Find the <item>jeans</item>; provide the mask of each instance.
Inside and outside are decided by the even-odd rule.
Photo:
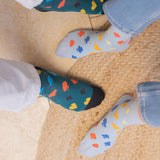
[[[144,83],[140,83],[137,87],[137,93],[139,101],[140,106],[140,110],[142,117],[145,122],[151,126],[158,127],[160,127],[160,82],[146,82]]]
[[[110,23],[124,32],[131,35],[131,36],[135,36],[140,33],[149,25],[155,21],[160,18],[160,0],[108,0],[108,1],[104,3],[103,8],[105,14]]]
[[[104,3],[103,8],[105,14],[110,23],[124,32],[131,35],[131,36],[135,36],[143,31],[145,28],[156,20],[160,18],[160,0],[108,0],[108,1]],[[137,93],[140,106],[140,109],[142,117],[145,122],[151,126],[158,127],[160,127],[160,82],[143,82],[145,83],[140,83],[137,87]]]

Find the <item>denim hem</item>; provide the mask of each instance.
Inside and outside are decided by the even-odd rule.
[[[143,119],[147,124],[152,125],[145,114],[145,104],[144,97],[142,93],[142,88],[144,84],[145,83],[142,83],[138,85],[137,88],[137,93],[139,102],[141,115]]]
[[[132,36],[135,36],[142,32],[148,25],[160,18],[160,13],[156,14],[151,17],[150,17],[142,23],[138,25],[137,26],[134,30],[135,31],[132,31],[128,29],[127,29],[123,26],[116,21],[118,20],[114,20],[116,19],[111,15],[110,10],[108,7],[108,3],[107,2],[103,4],[103,10],[105,15],[111,24],[118,28],[119,29],[123,32],[124,32]]]
[[[148,119],[148,118],[146,114],[146,108],[147,104],[146,106],[145,101],[146,97],[145,94],[143,90],[143,88],[145,84],[145,81],[144,83],[140,83],[137,87],[137,93],[139,102],[141,115],[143,120],[149,125],[153,127],[160,127],[155,125]]]
[[[134,36],[134,32],[132,32],[128,30],[123,27],[112,17],[107,8],[107,1],[104,6],[103,4],[103,10],[105,15],[111,24],[118,28],[119,29],[123,32],[125,32],[125,33],[130,35],[133,36]]]

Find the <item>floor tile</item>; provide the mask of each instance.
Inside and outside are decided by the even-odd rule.
[[[79,13],[73,13],[43,12],[39,12],[34,9],[30,10],[26,9],[19,4],[14,0],[10,0],[6,1],[0,0],[0,4],[4,3],[0,7],[0,58],[8,59],[27,62],[45,69],[51,71],[64,75],[76,61],[76,60],[58,58],[55,54],[56,48],[59,43],[67,34],[67,33],[80,28],[90,29],[91,27],[88,15],[84,15]],[[0,159],[11,160],[34,160],[36,152],[37,146],[38,141],[40,136],[42,126],[49,108],[48,100],[41,97],[32,105],[26,108],[20,113],[15,113],[0,111]]]
[[[67,33],[77,29],[83,28],[87,28],[87,29],[91,28],[91,27],[88,15],[77,13],[71,13],[49,12],[40,12],[34,9],[30,10],[26,9],[16,2],[12,0],[8,0],[10,1],[0,6],[0,35],[1,33],[0,42],[0,57],[3,58],[25,61],[39,66],[52,71],[63,73],[67,72],[70,67],[76,62],[75,60],[58,58],[55,55],[56,48],[59,43],[67,34]]]
[[[109,28],[110,24],[105,15],[90,15],[90,21],[92,25],[93,30],[107,30],[105,29]]]
[[[41,133],[41,129],[47,114],[49,107],[48,99],[40,97],[37,100],[34,104],[22,110],[21,112],[17,113],[10,112],[4,111],[0,111],[0,159],[3,160],[34,160],[36,155],[37,147],[39,139]]]

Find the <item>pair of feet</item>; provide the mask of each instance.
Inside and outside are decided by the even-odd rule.
[[[79,153],[86,156],[91,157],[104,152],[113,146],[117,138],[120,134],[122,130],[125,126],[136,124],[143,124],[144,122],[140,119],[138,109],[138,102],[130,96],[126,95],[121,97],[116,104],[112,109],[99,123],[89,130],[85,137],[80,144],[79,149]],[[95,107],[101,103],[104,98],[104,94],[102,90],[97,87],[91,86],[83,82],[72,79],[68,79],[59,76],[52,73],[47,74],[41,70],[40,72],[40,76],[43,84],[49,83],[43,86],[42,84],[41,94],[42,95],[50,99],[56,103],[61,104],[65,108],[76,111],[81,111],[89,109]],[[84,31],[80,30],[70,33],[59,45],[56,52],[57,56],[65,58],[78,58],[86,56],[90,54],[97,53],[105,51],[121,51],[126,49],[130,44],[131,40],[131,36],[122,32],[112,25],[106,32]],[[49,86],[46,90],[47,85]],[[46,74],[44,77],[44,73]]]
[[[138,108],[138,103],[135,99],[128,95],[125,95],[119,99],[115,105],[111,110],[101,121],[88,131],[85,137],[81,142],[79,148],[79,153],[85,156],[92,157],[96,155],[104,152],[112,147],[118,137],[125,126],[136,124],[141,124],[145,123],[140,119]],[[89,109],[95,107],[101,103],[104,98],[104,94],[102,90],[97,87],[94,87],[79,81],[72,79],[67,79],[54,74],[44,72],[40,69],[39,71],[42,82],[41,95],[46,97],[68,109],[76,111],[81,111]],[[103,32],[92,31],[82,30],[78,30],[74,32],[69,33],[59,45],[56,51],[56,55],[63,58],[71,58],[75,59],[83,57],[92,54],[101,52],[114,51],[121,51],[126,49],[130,44],[131,40],[131,36],[127,34],[122,32],[112,25],[107,31]],[[86,12],[85,10],[81,10],[81,12]],[[47,9],[51,11],[51,7]],[[40,6],[36,8],[39,9]]]
[[[104,152],[113,146],[117,138],[120,134],[122,130],[125,126],[136,124],[142,124],[144,123],[141,119],[138,109],[138,103],[135,99],[128,95],[124,95],[126,96],[121,97],[115,105],[107,115],[97,124],[89,130],[85,137],[81,142],[79,148],[79,153],[86,156],[91,157]],[[89,109],[97,106],[103,101],[104,97],[104,93],[101,89],[97,87],[91,86],[83,82],[72,79],[68,79],[47,71],[37,68],[41,81],[41,89],[40,94],[48,98],[54,102],[61,105],[65,108],[71,110],[77,111],[81,111]],[[130,35],[120,31],[120,30],[113,26],[111,26],[107,31],[103,32],[90,31],[84,30],[80,30],[73,32],[69,33],[59,45],[56,51],[56,55],[63,58],[72,58],[76,59],[82,57],[92,54],[101,52],[114,51],[121,51],[126,49],[130,45],[131,39]],[[77,11],[90,14],[102,13],[102,5],[105,0],[92,0],[91,3],[86,2],[86,0],[79,2],[78,1],[74,3],[74,8],[71,1],[63,0],[59,3],[57,8],[53,8],[57,6],[52,3],[56,1],[48,0],[44,0],[36,9],[43,11],[49,11],[54,10],[65,11],[64,7],[70,7],[65,10],[72,11]],[[21,2],[24,0],[16,0]],[[25,3],[28,1],[24,1]]]
[[[127,95],[123,95],[117,102],[113,107],[101,121],[88,131],[85,137],[81,142],[79,148],[79,153],[85,156],[92,157],[96,155],[104,152],[112,147],[118,137],[125,126],[136,124],[142,124],[144,123],[141,117],[138,105],[138,101],[133,98],[134,97]],[[100,88],[92,86],[86,83],[72,79],[68,79],[55,74],[54,73],[45,71],[39,68],[36,68],[39,74],[41,82],[41,88],[40,95],[45,97],[67,109],[74,111],[81,111],[90,109],[100,104],[103,100],[105,96],[104,92]]]

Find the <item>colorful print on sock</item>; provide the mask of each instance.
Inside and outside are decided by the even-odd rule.
[[[105,134],[102,134],[102,136],[104,139],[109,138],[109,135]]]
[[[81,37],[86,33],[84,31],[80,31],[79,33],[78,31],[78,36]]]
[[[64,92],[67,92],[65,91],[69,90],[69,86],[67,82],[65,81],[63,81],[62,86]]]
[[[91,99],[89,96],[87,99],[86,97],[86,102],[85,100],[84,105],[88,105]]]
[[[100,41],[102,41],[102,37],[104,33],[103,31],[101,34],[100,33],[98,37]]]
[[[70,47],[72,47],[75,43],[74,39],[73,41],[72,39],[70,42]]]
[[[73,55],[72,56],[73,59],[77,59],[77,57]]]
[[[112,123],[113,129],[118,130],[122,128],[118,127],[115,123]]]
[[[106,115],[100,122],[89,130],[85,137],[81,142],[79,148],[79,153],[85,156],[92,157],[96,155],[104,152],[114,145],[115,142],[120,135],[120,132],[121,134],[123,128],[126,126],[134,124],[141,124],[140,118],[138,116],[138,104],[136,100],[127,95],[126,95],[124,96],[123,96],[118,100],[116,104]],[[127,110],[129,110],[128,115],[126,113]],[[121,107],[125,105],[125,107]]]
[[[48,95],[48,97],[52,97],[56,96],[57,90],[56,88],[55,90]]]
[[[78,108],[76,104],[77,103],[72,103],[70,107],[68,108],[71,110],[77,109]]]
[[[101,0],[87,0],[89,1],[83,0],[43,0],[43,2],[39,5],[34,8],[40,11],[46,12],[47,11],[51,11],[68,12],[79,12],[87,14],[102,14],[103,12],[103,1]]]
[[[96,139],[96,137],[95,133],[91,133],[90,136],[91,139]]]
[[[71,32],[65,37],[63,41],[61,41],[56,51],[56,55],[63,58],[75,58],[73,59],[79,58],[92,54],[104,52],[117,51],[122,51],[128,48],[130,43],[131,37],[131,36],[125,33],[124,33],[115,27],[113,26],[111,26],[108,30],[104,32],[97,31],[83,30],[76,30],[78,31]]]
[[[96,2],[93,0],[92,1],[92,3],[91,10],[95,10],[97,6]]]
[[[112,109],[111,112],[113,112],[118,106],[119,105],[115,105]]]
[[[104,118],[102,123],[102,127],[105,127],[106,129],[107,119],[108,118]]]
[[[93,147],[98,148],[100,146],[97,144],[92,144]]]
[[[85,41],[86,44],[89,42],[90,38],[91,37],[87,36],[84,41]]]
[[[53,80],[48,74],[48,82],[50,85],[51,86],[52,86]]]
[[[118,120],[118,110],[117,110],[114,115],[115,119]]]
[[[67,109],[77,111],[81,111],[95,107],[100,104],[101,100],[103,100],[104,96],[103,92],[101,89],[94,87],[91,86],[86,83],[73,79],[69,79],[55,74],[54,73],[45,71],[41,69],[37,68],[37,71],[39,74],[41,82],[41,86],[40,95],[44,96],[45,97]],[[92,102],[91,104],[89,103]],[[95,96],[96,94],[96,98]]]
[[[80,54],[81,53],[83,52],[83,48],[80,46],[78,46],[77,50]]]
[[[104,145],[106,146],[110,146],[112,144],[109,142],[105,142]]]
[[[79,82],[77,80],[73,79],[71,79],[71,81],[73,84],[77,84]],[[85,90],[85,89],[84,88],[84,90]],[[86,92],[85,91],[85,93],[86,93]]]
[[[103,50],[99,48],[99,47],[95,42],[94,47],[94,49],[97,51],[103,51]]]
[[[65,4],[65,0],[63,0],[59,3],[58,8],[60,8],[64,7]]]
[[[41,95],[43,92],[44,88],[41,88],[40,93]]]

